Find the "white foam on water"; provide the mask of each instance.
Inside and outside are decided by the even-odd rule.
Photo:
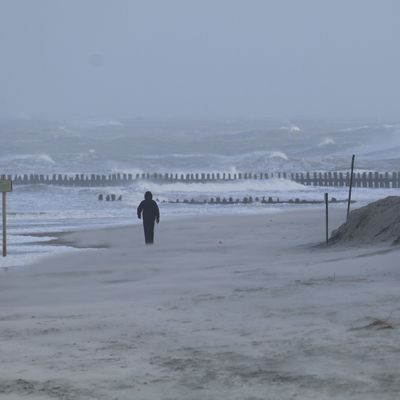
[[[301,133],[302,131],[303,130],[299,127],[295,125],[291,125],[289,126],[282,126],[281,125],[280,130],[286,130],[292,133]]]
[[[239,193],[281,191],[281,192],[286,191],[294,192],[308,189],[307,187],[293,181],[285,179],[269,179],[267,180],[254,180],[232,181],[209,183],[183,183],[179,182],[175,183],[161,183],[141,181],[137,186],[137,190],[144,192],[148,190],[158,194],[173,193],[187,193],[191,194],[212,193],[218,194],[231,193]]]
[[[328,137],[326,138],[321,142],[320,142],[318,146],[321,147],[323,147],[336,144],[335,140],[331,138]]]
[[[62,125],[58,127],[56,132],[55,135],[59,135],[60,136],[65,135],[69,137],[81,137],[81,134],[78,132],[74,130],[70,129],[63,125]]]
[[[125,124],[121,121],[116,119],[111,118],[109,119],[98,118],[100,119],[94,119],[85,121],[85,125],[86,124],[93,127],[123,127],[124,125]]]
[[[283,152],[279,151],[274,151],[270,153],[268,157],[271,158],[279,158],[284,160],[288,160],[289,159],[287,155]]]
[[[338,128],[338,132],[351,132],[356,131],[365,130],[369,129],[369,125],[364,125],[360,126],[350,127],[339,129]]]
[[[18,154],[2,156],[0,158],[0,165],[4,164],[8,164],[17,162],[42,163],[53,165],[57,164],[56,163],[52,157],[50,155],[41,153],[43,154]]]

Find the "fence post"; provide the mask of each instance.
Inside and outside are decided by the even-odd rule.
[[[328,203],[329,205],[328,198],[328,193],[325,193],[325,197],[326,215],[326,243],[328,246],[329,238],[329,216]]]
[[[6,205],[6,193],[4,192],[2,192],[2,230],[3,240],[2,253],[3,257],[6,257],[7,256],[7,252],[6,229],[6,212],[7,214]]]
[[[3,180],[1,181],[0,182],[0,191],[2,194],[2,236],[2,253],[3,257],[7,257],[7,228],[6,224],[7,220],[6,197],[6,192],[11,192],[12,190],[12,181],[10,180]]]
[[[351,167],[351,172],[349,190],[348,204],[347,211],[347,219],[348,219],[350,211],[351,198],[352,192],[353,176],[354,166],[355,156],[353,153]]]

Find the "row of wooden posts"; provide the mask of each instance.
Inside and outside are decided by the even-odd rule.
[[[106,174],[77,174],[73,175],[59,174],[46,175],[42,174],[0,175],[1,180],[12,180],[15,185],[22,185],[41,184],[65,186],[97,187],[106,186],[123,186],[128,185],[140,180],[147,180],[162,183],[174,183],[178,182],[189,183],[230,182],[241,180],[264,180],[276,178],[281,179],[288,179],[301,184],[309,186],[349,187],[351,178],[350,173],[336,172],[304,172],[297,173],[278,172],[274,173],[189,173],[185,174],[169,173],[152,173],[130,174],[126,173]],[[362,173],[354,173],[353,178],[353,187],[376,188],[400,188],[400,172],[364,172]]]
[[[179,203],[187,204],[202,205],[211,204],[222,205],[245,204],[259,203],[264,204],[294,204],[298,205],[311,204],[323,204],[326,200],[309,200],[297,198],[292,198],[288,200],[283,200],[278,197],[265,196],[259,197],[247,196],[240,198],[235,198],[231,197],[227,198],[223,197],[222,198],[217,196],[205,199],[179,199],[166,201],[164,200],[160,202],[163,203],[181,204]],[[339,200],[334,197],[333,197],[327,202],[335,204],[340,203],[347,203],[347,199],[343,200]]]

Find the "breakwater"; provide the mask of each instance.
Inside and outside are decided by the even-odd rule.
[[[246,204],[246,205],[255,203],[268,204],[309,204],[323,204],[326,202],[323,200],[308,200],[297,198],[293,198],[286,200],[282,200],[276,196],[276,198],[270,197],[258,197],[246,196],[242,198],[235,198],[231,197],[227,198],[223,197],[213,197],[206,199],[201,200],[192,198],[193,199],[179,199],[166,201],[164,200],[161,202],[163,203],[167,202],[173,204],[177,204],[181,203],[198,205],[205,204],[229,205],[238,204]],[[339,200],[333,197],[328,202],[333,204],[340,203],[346,203],[349,201],[346,199]],[[350,203],[356,203],[353,199]]]
[[[39,184],[48,185],[92,187],[119,186],[126,186],[140,180],[146,180],[161,183],[197,183],[230,182],[249,180],[288,179],[303,185],[310,186],[343,187],[349,186],[350,182],[350,173],[338,172],[305,172],[289,173],[285,172],[263,173],[232,173],[218,172],[212,173],[208,172],[206,173],[140,173],[135,174],[125,173],[101,174],[53,174],[49,175],[37,174],[0,175],[0,179],[11,179],[15,185],[32,185]],[[361,173],[355,173],[353,177],[353,187],[376,188],[400,188],[400,172],[365,172]]]

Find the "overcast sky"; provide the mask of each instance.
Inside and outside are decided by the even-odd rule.
[[[400,115],[400,0],[179,0],[0,0],[0,115],[37,114],[51,117],[64,115],[124,117],[137,116],[219,116],[354,116],[395,117]]]

